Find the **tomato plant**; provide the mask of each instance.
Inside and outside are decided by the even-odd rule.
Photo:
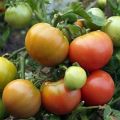
[[[2,91],[6,85],[16,77],[16,73],[17,71],[16,67],[12,62],[7,59],[3,57],[0,57],[0,91]]]
[[[64,85],[64,83],[63,78],[62,80],[55,82],[47,82],[42,85],[41,92],[42,103],[45,108],[50,112],[58,115],[62,115],[67,114],[71,112],[72,112],[72,110],[76,108],[80,102],[81,98],[81,94],[80,90],[76,90],[72,91],[68,90]],[[73,99],[74,98],[76,99]]]
[[[88,106],[89,105],[103,105],[109,102],[111,99],[114,93],[115,85],[114,87],[114,82],[111,76],[106,72],[101,70],[96,70],[98,71],[95,71],[89,75],[87,81],[85,85],[82,89],[81,91],[82,97],[82,98]]]
[[[64,78],[64,82],[66,87],[72,90],[81,88],[85,85],[87,77],[85,70],[83,68],[76,66],[72,66],[70,67],[66,70]]]
[[[15,6],[10,6],[6,9],[5,14],[5,20],[8,24],[14,28],[20,28],[24,27],[29,23],[32,18],[32,10],[30,6],[29,5],[29,4],[22,2],[24,3],[20,3]]]
[[[5,7],[4,0],[0,0],[0,13],[4,12],[5,11]]]
[[[120,16],[113,16],[109,18],[108,19],[106,25],[103,27],[103,31],[107,33],[111,38],[113,42],[114,46],[119,47],[120,47],[120,33],[119,35],[120,29],[120,25],[119,24],[120,20]]]
[[[2,101],[2,99],[0,99],[0,119],[3,119],[5,114],[5,109],[4,105]]]
[[[27,80],[17,79],[19,80],[15,80],[9,83],[4,89],[2,97],[3,102],[5,106],[9,113],[10,113],[16,117],[21,118],[27,118],[32,116],[36,114],[39,110],[41,104],[41,100],[40,91],[33,85],[31,81]]]
[[[31,28],[27,33],[25,41],[26,48],[31,57],[38,61],[40,63],[46,66],[53,66],[58,64],[64,61],[68,54],[69,44],[68,40],[67,39],[59,29],[55,28],[50,25],[46,23],[39,23],[35,25],[31,27]]]
[[[82,36],[78,37],[74,40],[72,42],[70,45],[69,53],[69,57],[72,63],[73,62],[77,62],[85,69],[89,71],[97,70],[98,69],[106,65],[112,56],[113,50],[113,46],[112,41],[109,36],[105,33],[101,31],[93,31],[95,32],[91,32]]]

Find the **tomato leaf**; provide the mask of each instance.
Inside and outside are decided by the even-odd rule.
[[[110,116],[112,112],[112,111],[111,107],[107,105],[105,109],[103,114],[104,120],[111,120]]]
[[[71,4],[71,8],[73,12],[82,17],[89,23],[92,23],[98,26],[103,26],[105,24],[106,20],[100,17],[94,15],[90,13],[87,13],[83,6],[81,2],[75,2]]]

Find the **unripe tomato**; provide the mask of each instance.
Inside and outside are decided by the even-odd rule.
[[[85,85],[82,89],[81,91],[82,93],[82,98],[88,106],[89,105],[103,105],[109,102],[111,99],[114,93],[115,85],[114,87],[114,82],[111,76],[106,72],[101,70],[98,70],[94,72],[89,75],[87,81]]]
[[[0,120],[3,120],[5,113],[5,107],[3,103],[1,97],[0,100]]]
[[[68,90],[64,85],[64,81],[62,80],[55,82],[47,82],[43,84],[41,89],[42,101],[43,106],[50,112],[58,115],[62,115],[70,113],[74,109],[79,105],[81,98],[81,94],[80,90],[76,90],[72,91]]]
[[[107,4],[107,0],[97,0],[97,3],[98,7],[102,8],[101,9],[105,8],[106,4]]]
[[[10,61],[3,57],[0,57],[0,93],[2,91],[7,84],[15,78],[17,70],[15,65]]]
[[[95,32],[91,32],[84,35],[76,38],[76,39],[71,42],[69,52],[69,57],[72,63],[73,62],[78,62],[80,65],[81,66],[85,69],[89,71],[97,70],[98,69],[106,65],[112,56],[113,50],[113,46],[112,41],[109,36],[105,33],[101,31],[93,31]]]
[[[119,25],[120,21],[120,16],[113,16],[109,18],[108,19],[106,24],[103,28],[103,31],[107,33],[111,38],[113,42],[114,46],[119,47],[120,47],[120,23]]]
[[[72,66],[68,68],[65,73],[64,80],[65,85],[67,88],[72,90],[81,88],[85,85],[87,77],[85,70],[83,68],[76,66]]]
[[[9,83],[4,89],[2,97],[3,102],[5,106],[9,113],[16,117],[21,118],[28,118],[35,115],[39,110],[41,103],[41,98],[40,91],[33,85],[31,81],[27,80],[23,80],[20,79],[16,80],[15,80]]]
[[[64,61],[68,54],[69,47],[69,43],[65,36],[63,34],[59,29],[55,28],[50,25],[46,23],[38,23],[30,28],[30,29],[27,33],[25,41],[26,48],[31,57],[38,61],[40,63],[46,66],[53,66],[58,64]]]
[[[6,9],[5,14],[5,20],[8,24],[14,28],[20,28],[24,27],[29,23],[32,18],[32,10],[30,6],[28,5],[30,4],[24,3],[20,3],[15,6],[11,6]]]

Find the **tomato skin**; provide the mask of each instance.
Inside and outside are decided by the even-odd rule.
[[[39,110],[41,103],[41,96],[39,90],[33,85],[31,81],[27,80],[17,79],[19,80],[15,80],[9,83],[4,89],[2,97],[3,102],[5,106],[9,113],[10,113],[14,116],[20,118],[28,118],[36,114]]]
[[[98,69],[102,67],[107,64],[107,63],[110,59],[112,56],[113,50],[113,46],[112,41],[109,36],[105,33],[101,31],[94,31],[79,37],[72,41],[72,43],[70,45],[69,53],[69,57],[72,63],[73,62],[77,62],[85,69],[89,71],[97,70]]]
[[[5,14],[5,20],[8,24],[14,28],[20,28],[24,27],[29,23],[32,18],[32,10],[29,5],[30,4],[24,3],[20,3],[15,6],[11,6],[6,9]]]
[[[57,82],[47,82],[44,84],[43,85],[41,90],[42,102],[43,106],[50,112],[58,115],[62,115],[72,112],[73,109],[79,105],[81,98],[81,94],[80,90],[77,90],[71,91],[66,88],[65,89],[64,82],[65,81],[61,80]],[[73,99],[74,98],[76,99]]]
[[[114,93],[115,85],[114,87],[114,82],[111,76],[106,72],[102,70],[97,70],[90,74],[85,85],[81,90],[82,98],[88,106],[89,105],[103,105],[109,102],[111,99]]]
[[[64,79],[64,83],[67,88],[71,90],[79,89],[83,87],[85,85],[87,77],[87,75],[84,69],[78,66],[72,66],[68,68],[65,73]]]
[[[84,27],[84,22],[80,19],[78,19],[74,24],[77,26],[82,27],[80,28]]]
[[[0,57],[0,92],[2,92],[2,91],[7,84],[13,80],[16,76],[17,70],[15,65],[10,61],[3,57]]]
[[[40,63],[46,66],[53,66],[58,64],[64,61],[68,54],[69,47],[69,43],[68,41],[63,34],[59,29],[55,28],[50,25],[46,23],[39,23],[35,25],[27,32],[27,33],[25,41],[26,48],[31,57],[38,61]]]

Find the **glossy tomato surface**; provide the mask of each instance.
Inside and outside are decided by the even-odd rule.
[[[7,59],[3,57],[0,57],[0,92],[3,90],[6,85],[16,77],[16,73],[17,71],[16,67],[12,62]]]
[[[105,33],[101,31],[93,31],[95,32],[91,32],[82,36],[78,37],[74,40],[72,42],[70,45],[69,53],[69,57],[72,63],[73,62],[77,62],[85,69],[89,71],[97,70],[97,69],[101,68],[106,65],[111,58],[112,56],[113,50],[113,46],[112,41],[109,36]]]
[[[87,105],[103,105],[109,102],[111,99],[114,93],[115,85],[114,87],[114,82],[111,76],[106,72],[101,70],[98,70],[90,74],[85,85],[82,89],[81,91],[82,95],[82,99],[84,100]]]
[[[30,6],[28,6],[30,5],[24,2],[22,3],[23,2],[19,3],[15,6],[11,6],[6,9],[5,14],[5,20],[8,24],[14,28],[20,28],[24,27],[29,23],[32,18],[32,10]]]
[[[79,104],[81,100],[81,94],[80,90],[77,90],[71,91],[66,88],[65,89],[64,82],[65,81],[61,80],[57,82],[48,82],[44,83],[44,84],[41,89],[42,101],[43,106],[50,112],[58,115],[62,115],[72,112],[72,110],[76,108]]]
[[[40,63],[46,66],[53,66],[58,64],[64,61],[68,54],[69,47],[69,43],[68,41],[63,34],[59,29],[55,28],[50,25],[46,23],[38,23],[30,28],[30,29],[27,33],[25,41],[26,48],[31,57],[38,61]]]
[[[19,80],[15,80],[9,83],[4,89],[2,99],[5,106],[9,113],[18,118],[28,118],[36,114],[39,110],[41,103],[41,96],[39,91],[29,80],[25,80],[17,79]]]

